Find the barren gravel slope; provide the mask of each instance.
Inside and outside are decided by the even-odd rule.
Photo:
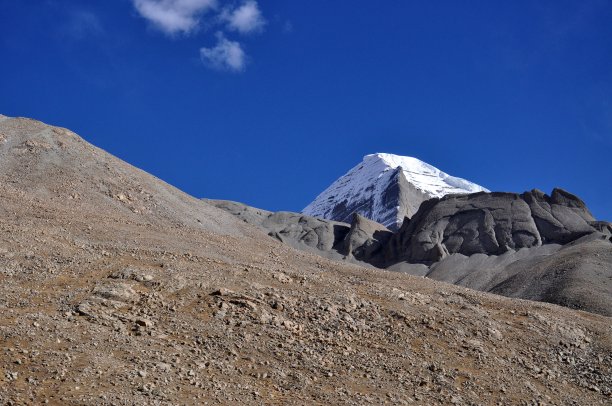
[[[58,141],[62,131],[30,120],[0,120],[0,206],[0,404],[168,404],[536,404],[609,404],[612,400],[612,319],[556,306],[499,297],[416,277],[339,263],[294,250],[93,147],[71,134],[64,150]],[[34,141],[47,143],[50,148],[25,144],[38,131]]]
[[[124,218],[147,224],[151,223],[208,230],[224,234],[244,233],[244,226],[232,216],[223,211],[201,202],[179,190],[91,145],[69,130],[46,125],[38,121],[24,118],[6,119],[0,122],[0,182],[19,191],[27,193],[28,197],[41,202],[61,204],[73,210],[90,214],[91,210],[100,215],[107,215],[119,220]]]

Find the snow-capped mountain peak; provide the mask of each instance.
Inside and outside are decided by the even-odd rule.
[[[301,212],[308,215],[346,222],[350,222],[352,213],[356,212],[391,229],[398,229],[405,216],[411,217],[423,201],[433,197],[441,197],[448,194],[471,193],[488,190],[467,180],[452,176],[416,158],[384,153],[377,153],[364,156],[363,161],[333,183]]]

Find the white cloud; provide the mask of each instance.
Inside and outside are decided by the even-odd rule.
[[[170,36],[181,34],[190,34],[196,31],[201,25],[206,24],[208,29],[217,26],[217,43],[213,46],[200,48],[200,57],[203,63],[210,68],[222,71],[242,72],[246,68],[247,58],[241,43],[226,38],[224,33],[229,31],[246,34],[261,32],[267,23],[259,7],[257,0],[227,0],[227,3],[233,3],[233,6],[222,7],[218,4],[225,0],[131,0],[138,14],[154,26]]]
[[[132,0],[134,6],[140,15],[149,21],[155,26],[170,35],[181,33],[190,33],[198,26],[199,18],[202,14],[216,6],[216,0]]]
[[[247,0],[239,7],[231,11],[227,11],[222,14],[222,19],[226,21],[229,29],[245,34],[261,31],[266,23],[266,22],[260,10],[256,1],[252,0]]]
[[[244,70],[246,63],[246,55],[239,42],[228,40],[220,31],[217,35],[218,42],[214,47],[208,48],[201,48],[199,53],[204,64],[214,69],[240,72]]]

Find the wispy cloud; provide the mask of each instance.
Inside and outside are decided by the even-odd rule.
[[[174,35],[180,33],[187,34],[195,30],[198,26],[200,18],[204,13],[216,7],[217,3],[216,0],[132,0],[134,6],[140,15],[146,19],[157,28],[170,35]]]
[[[239,72],[243,71],[246,64],[246,55],[240,43],[235,41],[228,40],[221,32],[217,32],[217,43],[214,47],[208,48],[201,48],[199,53],[204,64],[209,67],[217,70]]]
[[[230,11],[226,10],[222,15],[222,19],[226,21],[228,29],[239,32],[243,34],[247,34],[262,31],[266,23],[266,22],[260,10],[256,1],[252,0],[247,0],[240,6]]]
[[[200,58],[207,67],[220,71],[240,72],[244,71],[247,59],[243,47],[240,42],[228,39],[225,33],[234,32],[241,34],[250,34],[262,32],[267,23],[259,7],[257,0],[246,0],[232,1],[232,5],[224,7],[219,4],[222,0],[131,0],[138,14],[159,30],[172,37],[182,34],[194,34],[201,26],[206,25],[209,29],[214,26],[219,30],[216,35],[218,43],[211,47],[204,47],[200,49]]]

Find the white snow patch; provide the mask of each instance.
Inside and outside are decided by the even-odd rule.
[[[365,155],[363,161],[333,183],[301,212],[307,215],[331,219],[333,208],[345,201],[349,202],[362,201],[370,198],[374,200],[373,214],[369,216],[372,220],[377,221],[389,226],[389,218],[394,216],[389,209],[385,209],[382,203],[382,195],[390,181],[395,169],[401,167],[406,179],[416,188],[430,197],[441,197],[448,194],[456,194],[473,193],[482,191],[489,192],[486,188],[464,179],[452,176],[416,158],[383,153]],[[396,213],[400,207],[396,207]]]

